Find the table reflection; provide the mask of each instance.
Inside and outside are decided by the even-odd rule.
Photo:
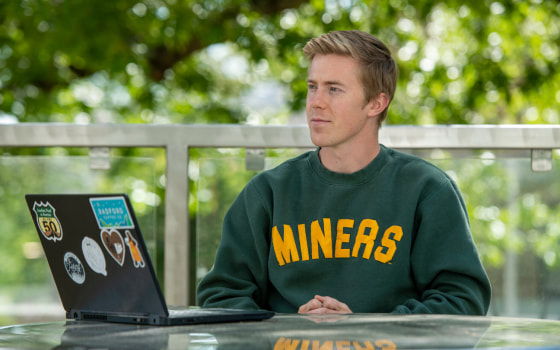
[[[545,349],[560,348],[560,321],[511,318],[432,315],[387,315],[353,314],[342,316],[317,316],[279,315],[265,321],[211,324],[187,326],[160,327],[76,321],[4,327],[0,329],[0,348],[26,349],[37,348],[64,349],[185,349],[211,350],[236,349],[306,350],[353,350],[434,349],[512,349],[522,347],[528,349]]]

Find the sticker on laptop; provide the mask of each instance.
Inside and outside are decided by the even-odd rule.
[[[106,261],[102,250],[98,243],[93,239],[86,236],[82,241],[82,248],[83,254],[87,263],[92,270],[97,273],[102,275],[107,276],[106,265]]]
[[[141,267],[143,268],[145,265],[140,249],[136,240],[127,229],[126,233],[125,231],[126,235],[125,241],[129,249],[133,261],[134,267],[138,268]]]
[[[124,197],[120,196],[121,197],[108,197],[90,198],[90,202],[98,224],[99,228],[103,229],[106,228],[117,228],[130,229],[134,228],[134,225]]]
[[[55,214],[55,208],[47,201],[46,203],[40,202],[34,202],[33,211],[35,212],[37,223],[43,236],[47,239],[55,242],[62,239],[62,228],[60,222]]]
[[[71,252],[67,252],[64,256],[64,264],[66,271],[71,279],[78,284],[83,284],[86,278],[85,274],[85,270],[83,265],[77,256]]]
[[[125,243],[120,233],[115,229],[103,229],[100,234],[102,243],[103,243],[104,247],[113,259],[121,266],[123,266],[125,257]]]

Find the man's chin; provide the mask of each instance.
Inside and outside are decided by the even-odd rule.
[[[324,139],[326,138],[320,135],[311,131],[311,140],[313,144],[317,147],[326,147],[328,146],[328,142]]]

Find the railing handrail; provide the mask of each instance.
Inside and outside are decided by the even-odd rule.
[[[271,148],[292,147],[312,147],[306,125],[267,125],[261,126],[230,124],[91,124],[84,125],[53,123],[21,123],[19,124],[0,124],[0,147],[100,147],[104,146],[115,147],[165,147],[169,145],[187,145],[191,147],[267,147]],[[501,125],[397,126],[388,125],[380,130],[380,141],[391,147],[397,148],[418,149],[422,148],[513,149],[558,148],[560,144],[560,125]]]

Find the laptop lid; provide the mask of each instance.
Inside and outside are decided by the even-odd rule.
[[[266,311],[224,310],[209,310],[203,309],[187,310],[171,317],[161,290],[134,212],[128,196],[124,194],[27,194],[26,201],[61,299],[68,318],[130,323],[161,325],[257,320],[271,317],[273,313]]]

